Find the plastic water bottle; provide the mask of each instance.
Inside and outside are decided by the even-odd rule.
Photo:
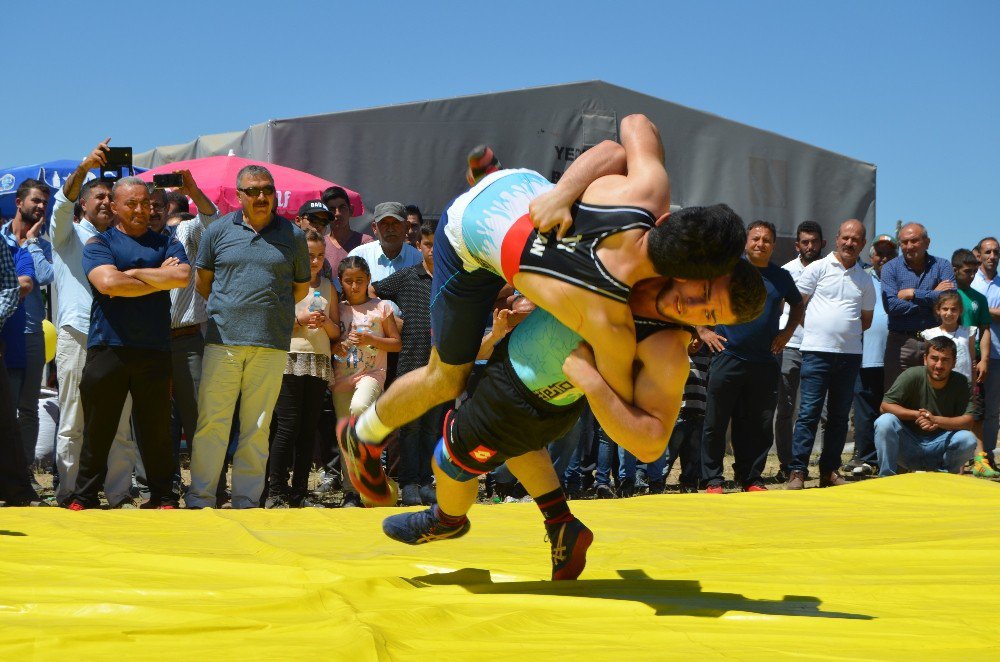
[[[349,351],[348,363],[354,368],[360,365],[362,358],[356,345],[352,345]],[[365,323],[355,326],[355,331],[360,334],[366,333],[370,332],[370,326]]]
[[[321,294],[320,290],[315,290],[313,298],[308,309],[311,312],[318,312],[325,313],[329,303]]]

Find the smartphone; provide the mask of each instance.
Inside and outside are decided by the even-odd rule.
[[[177,188],[183,186],[183,178],[181,174],[177,173],[173,173],[169,174],[158,174],[153,176],[153,184],[158,188]]]
[[[119,169],[125,167],[132,168],[132,147],[109,147],[107,155],[107,162],[106,167],[109,169]]]
[[[101,179],[110,180],[116,180],[122,177],[121,170],[128,167],[130,173],[132,170],[132,147],[109,147],[106,157],[108,161],[101,170]]]

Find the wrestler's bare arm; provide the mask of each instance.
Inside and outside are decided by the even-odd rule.
[[[557,229],[557,238],[562,239],[573,222],[570,212],[571,207],[594,181],[604,176],[614,174],[624,174],[626,170],[626,156],[622,146],[612,141],[603,142],[581,154],[570,166],[558,181],[554,188],[536,197],[529,205],[529,212],[533,225],[542,233]]]
[[[593,352],[583,343],[565,360],[564,371],[568,379],[585,393],[596,418],[610,438],[644,462],[652,462],[662,456],[679,413],[685,384],[689,373],[687,347],[691,337],[688,333],[680,330],[663,330],[638,343],[637,355],[640,365],[635,378],[635,404],[631,405],[621,399],[602,377],[595,364]]]
[[[664,154],[660,136],[655,126],[644,115],[630,115],[621,121],[621,140],[626,160],[626,172],[622,174],[605,176],[593,182],[583,194],[581,199],[585,202],[603,205],[628,205],[640,207],[659,217],[668,212],[670,205],[670,180],[664,164]]]

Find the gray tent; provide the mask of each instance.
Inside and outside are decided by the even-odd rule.
[[[761,218],[774,222],[784,240],[776,259],[791,256],[790,240],[798,223],[809,218],[820,222],[831,239],[842,219],[861,218],[871,237],[875,224],[875,166],[784,137],[600,81],[592,81],[270,121],[242,131],[205,136],[186,144],[158,148],[136,155],[134,164],[149,168],[174,161],[229,153],[300,169],[361,191],[368,207],[389,199],[417,205],[430,217],[438,217],[450,201],[465,189],[465,156],[473,146],[488,142],[505,166],[530,167],[555,180],[581,151],[605,139],[616,139],[619,120],[630,113],[645,113],[659,128],[664,144],[674,207],[728,202],[746,221]]]

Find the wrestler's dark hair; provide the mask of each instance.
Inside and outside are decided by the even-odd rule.
[[[42,192],[48,197],[50,194],[50,188],[46,183],[37,179],[28,178],[24,180],[18,187],[15,194],[15,200],[24,200],[32,190],[36,189]]]
[[[366,260],[359,256],[347,256],[338,264],[338,279],[342,277],[345,271],[349,269],[359,269],[371,279],[371,273],[370,268]]]
[[[957,347],[954,341],[950,338],[946,336],[937,336],[926,341],[924,349],[924,357],[928,356],[931,349],[941,352],[949,351],[953,358],[957,358]]]
[[[648,240],[648,255],[656,271],[663,276],[694,279],[710,279],[730,272],[745,249],[746,235],[741,218],[727,204],[718,204],[705,207],[687,207],[672,213],[667,220],[649,231]]]
[[[755,320],[763,313],[767,294],[763,279],[758,269],[746,260],[739,259],[733,269],[729,286],[730,306],[736,318],[736,324],[743,324]]]
[[[801,234],[803,233],[814,234],[818,235],[819,239],[823,240],[823,234],[822,227],[815,221],[807,220],[802,222],[797,226],[796,233],[796,241],[798,241]]]

